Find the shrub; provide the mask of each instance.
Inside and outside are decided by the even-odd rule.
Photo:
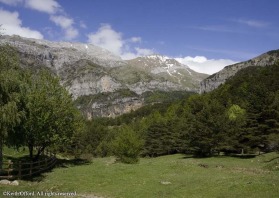
[[[126,126],[119,128],[119,132],[115,139],[113,143],[114,153],[116,157],[118,157],[119,160],[124,163],[130,163],[128,164],[136,163],[138,162],[140,153],[143,145],[143,141],[132,129],[127,126]]]

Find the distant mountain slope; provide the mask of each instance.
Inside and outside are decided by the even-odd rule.
[[[61,83],[70,91],[78,106],[88,118],[96,116],[116,116],[136,109],[146,104],[146,96],[150,96],[151,93],[181,91],[198,92],[200,81],[208,75],[204,74],[199,74],[174,60],[158,55],[143,57],[128,61],[124,61],[119,57],[106,50],[90,44],[75,43],[69,42],[52,42],[44,40],[28,39],[17,36],[0,36],[0,45],[7,44],[13,46],[18,50],[20,57],[20,62],[23,67],[28,67],[34,69],[39,69],[45,66],[61,78]]]
[[[157,55],[151,55],[149,56],[136,58],[127,62],[135,68],[140,69],[144,71],[149,73],[158,83],[158,85],[168,83],[170,88],[171,86],[173,90],[176,87],[177,90],[181,90],[196,91],[198,92],[199,86],[197,88],[197,83],[207,77],[209,75],[198,73],[192,70],[187,66],[180,63],[174,59],[169,58],[165,56]]]
[[[263,54],[250,60],[232,65],[226,67],[220,71],[208,77],[202,81],[201,80],[200,87],[200,93],[208,92],[213,90],[215,89],[222,84],[229,78],[234,75],[240,70],[247,67],[252,66],[264,66],[271,65],[275,63],[279,60],[279,50],[274,50]]]

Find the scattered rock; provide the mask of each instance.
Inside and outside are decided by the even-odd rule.
[[[9,184],[13,186],[18,186],[19,184],[20,183],[16,180],[15,180]]]
[[[6,180],[0,180],[0,184],[9,185],[11,182],[10,181],[5,179]]]
[[[168,185],[172,183],[168,181],[161,181],[160,183],[164,185]]]
[[[197,165],[204,168],[208,168],[209,166],[206,164],[199,164]]]

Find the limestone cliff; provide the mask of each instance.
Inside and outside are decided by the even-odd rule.
[[[191,70],[187,66],[183,65],[172,59],[167,59],[162,56],[157,55],[153,57],[142,57],[134,60],[126,61],[106,50],[90,44],[67,42],[53,42],[44,40],[28,39],[17,36],[0,36],[0,45],[8,44],[16,48],[19,53],[21,66],[35,69],[39,69],[43,67],[49,68],[52,72],[60,77],[62,83],[72,95],[78,106],[87,117],[91,118],[95,116],[116,116],[136,109],[146,104],[144,93],[160,91],[168,92],[177,91],[193,91],[198,92],[199,86],[199,82],[207,75],[197,73]]]
[[[200,93],[203,93],[211,91],[215,89],[222,84],[229,78],[233,76],[240,70],[247,67],[252,66],[265,66],[274,64],[275,62],[279,60],[279,50],[274,50],[263,54],[250,60],[232,65],[226,67],[220,71],[208,77],[202,81],[201,80],[200,87]]]

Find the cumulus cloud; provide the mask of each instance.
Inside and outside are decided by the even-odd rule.
[[[187,56],[185,57],[179,58],[175,58],[177,61],[188,66],[195,71],[202,73],[211,74],[215,73],[219,71],[225,67],[225,66],[237,63],[237,62],[234,61],[229,59],[207,59],[207,58],[203,56],[199,56],[193,57]]]
[[[25,0],[25,6],[32,9],[42,12],[48,13],[49,14],[54,14],[61,10],[61,6],[54,0]]]
[[[0,0],[0,2],[8,5],[14,6],[18,4],[23,2],[23,0]]]
[[[141,41],[141,37],[132,37],[130,40],[129,38],[130,42],[135,43],[140,43]]]
[[[65,40],[71,40],[75,38],[79,35],[79,33],[78,29],[74,27],[75,23],[73,19],[67,16],[66,15],[63,9],[59,3],[55,0],[0,0],[0,2],[13,6],[20,5],[24,6],[27,8],[41,12],[46,13],[50,15],[50,20],[63,30]],[[83,22],[82,26],[86,28],[86,26]],[[17,34],[16,32],[13,33]]]
[[[109,24],[102,24],[100,28],[99,28],[97,32],[89,34],[88,37],[88,42],[98,46],[106,49],[114,53],[114,54],[121,55],[123,44],[124,46],[124,42],[122,39],[122,34],[113,30]]]
[[[39,31],[33,30],[27,27],[23,27],[22,25],[22,21],[20,20],[18,12],[11,12],[1,9],[0,10],[0,24],[2,24],[2,28],[5,29],[1,32],[4,34],[9,35],[15,35],[13,34],[19,35],[23,37],[41,39],[43,39],[43,36]]]
[[[62,28],[65,33],[65,37],[68,41],[69,40],[73,39],[77,37],[79,33],[78,34],[78,30],[73,27],[74,21],[73,19],[60,15],[56,16],[54,16],[54,15],[50,17],[50,20],[53,22],[58,26]]]
[[[120,32],[115,31],[109,24],[102,24],[100,28],[99,28],[97,32],[90,33],[88,36],[88,42],[98,46],[106,49],[117,55],[121,56],[124,59],[130,59],[135,58],[139,56],[149,55],[155,53],[150,49],[146,49],[132,46],[131,44],[133,43],[137,43],[141,42],[141,38],[139,37],[133,37],[125,40],[123,37],[122,33]]]
[[[150,49],[141,48],[137,47],[135,47],[133,51],[134,52],[128,51],[126,51],[120,55],[124,60],[128,60],[136,58],[136,57],[145,56],[149,55],[154,54],[154,51]]]

